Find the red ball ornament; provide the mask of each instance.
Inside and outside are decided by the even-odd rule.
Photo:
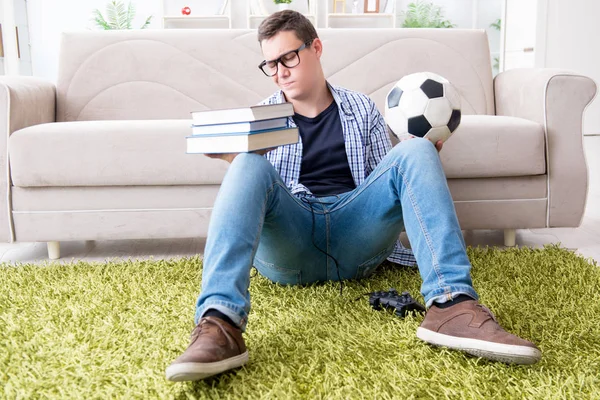
[[[187,6],[183,8],[182,7],[181,13],[184,15],[190,15],[191,13],[191,8]]]

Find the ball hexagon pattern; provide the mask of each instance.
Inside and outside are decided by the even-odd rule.
[[[445,142],[454,132],[460,124],[461,117],[460,102],[460,96],[457,90],[448,80],[441,76],[430,72],[419,72],[404,76],[395,84],[387,94],[385,106],[385,120],[394,135],[401,139],[411,136],[424,137],[435,143],[440,140]]]

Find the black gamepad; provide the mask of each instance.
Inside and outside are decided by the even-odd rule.
[[[423,305],[417,302],[409,293],[405,291],[400,294],[394,289],[392,287],[388,292],[382,291],[370,293],[369,304],[376,310],[380,310],[382,306],[388,308],[394,308],[396,315],[402,318],[405,317],[406,313],[411,311],[415,311],[424,313],[426,309]]]

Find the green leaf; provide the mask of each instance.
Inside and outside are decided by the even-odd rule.
[[[119,29],[118,24],[117,10],[116,1],[111,1],[107,6],[107,13],[108,23],[112,30],[113,29]]]
[[[118,29],[127,29],[127,11],[125,6],[123,2],[119,1],[117,1],[117,23]]]
[[[92,12],[93,17],[92,19],[98,27],[103,29],[106,30],[110,30],[111,28],[107,21],[104,18],[100,10],[96,9]]]
[[[151,16],[153,15],[149,16],[146,20],[144,24],[140,29],[146,29],[149,25],[151,22],[151,20],[153,16]]]
[[[132,29],[132,23],[135,17],[136,11],[135,5],[130,1],[126,6],[123,0],[110,0],[106,6],[106,19],[101,12],[97,9],[92,12],[92,21],[99,27],[106,30],[128,29]],[[146,29],[150,23],[153,16],[150,15],[140,29]]]
[[[134,17],[136,13],[135,7],[133,3],[131,2],[129,2],[127,10],[126,21],[126,29],[131,29],[131,24]]]
[[[501,29],[501,19],[497,19],[494,23],[490,24],[490,27],[498,31],[502,30]]]
[[[431,2],[426,2],[419,0],[420,1],[408,3],[407,11],[400,13],[404,18],[403,27],[412,28],[452,28],[456,26],[448,20],[444,20],[443,11],[441,7],[436,5]]]

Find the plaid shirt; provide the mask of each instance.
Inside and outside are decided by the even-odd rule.
[[[391,148],[391,143],[384,120],[373,101],[366,95],[339,87],[327,84],[338,107],[349,165],[355,183],[358,188],[365,180]],[[303,152],[303,146],[301,139],[297,144],[281,146],[266,154],[265,157],[271,162],[293,194],[310,193],[310,190],[299,182],[300,170]],[[412,251],[402,246],[401,242],[397,241],[395,249],[388,259],[393,262],[404,265],[413,266],[417,264]],[[284,93],[280,90],[260,104],[275,104],[285,102]],[[287,121],[292,128],[296,126],[291,116]]]

